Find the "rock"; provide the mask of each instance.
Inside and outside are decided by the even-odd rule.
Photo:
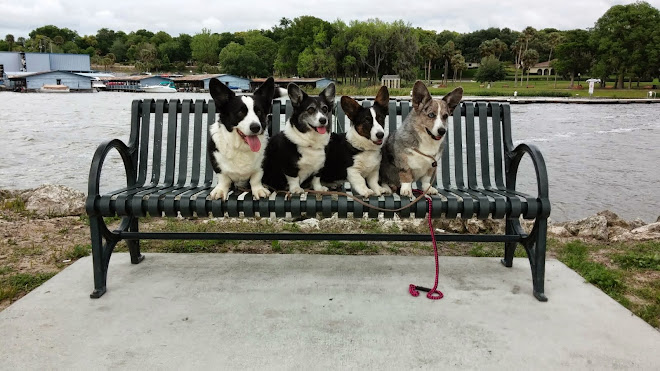
[[[607,240],[608,238],[607,220],[605,216],[599,215],[588,217],[580,220],[566,223],[565,227],[572,235],[584,238],[594,238],[600,240]]]
[[[552,225],[548,227],[548,233],[549,235],[553,235],[557,237],[571,237],[572,235],[564,226],[556,225]]]
[[[609,235],[608,237],[612,240],[613,240],[618,236],[620,236],[630,232],[630,230],[626,228],[619,226],[614,226],[610,228],[609,229]]]
[[[629,223],[631,229],[635,229],[643,226],[647,224],[640,218],[636,218],[631,222]]]
[[[643,234],[656,233],[660,233],[660,222],[650,224],[646,225],[634,229],[630,232],[633,234]]]
[[[620,235],[613,237],[610,241],[617,242],[625,242],[634,241],[638,242],[645,241],[660,241],[660,233],[637,233],[627,232]]]
[[[658,219],[657,217],[656,222],[660,222],[660,216],[658,216]]]
[[[452,220],[451,220],[447,228],[445,228],[453,232],[460,233],[464,233],[466,229],[464,220],[460,218],[456,218]]]
[[[630,224],[626,221],[621,218],[615,213],[609,210],[603,210],[605,211],[598,212],[596,215],[605,217],[607,221],[607,226],[610,227],[618,226],[627,229],[631,229]]]
[[[487,219],[483,221],[485,229],[490,233],[499,234],[504,234],[505,232],[506,221],[497,219],[498,220],[491,219]]]
[[[304,231],[319,230],[319,220],[315,218],[310,218],[299,222],[297,224],[303,232]]]
[[[481,231],[485,230],[485,227],[483,221],[476,219],[468,219],[465,223],[465,227],[469,233],[473,234],[477,234]]]
[[[41,216],[67,216],[82,215],[85,211],[85,194],[81,192],[65,186],[57,185],[51,185],[47,184],[39,187],[33,190],[29,190],[23,193],[22,197],[26,200],[26,209],[35,213]]]

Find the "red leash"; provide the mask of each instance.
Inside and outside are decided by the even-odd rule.
[[[430,196],[426,195],[428,203],[428,218],[427,218],[430,231],[432,238],[435,260],[435,281],[434,285],[432,289],[412,284],[409,285],[409,291],[411,295],[415,297],[419,296],[419,291],[423,291],[427,292],[427,298],[433,300],[438,300],[443,298],[444,296],[441,291],[437,290],[439,273],[438,250],[432,223],[432,199]],[[415,193],[422,193],[418,190],[414,190]]]

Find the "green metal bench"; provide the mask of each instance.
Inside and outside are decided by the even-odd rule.
[[[206,133],[216,117],[214,103],[202,100],[133,100],[129,144],[116,139],[103,142],[95,152],[90,169],[86,210],[90,218],[95,290],[90,297],[97,298],[105,294],[109,262],[114,247],[120,240],[126,240],[133,265],[143,261],[139,243],[140,239],[270,240],[430,241],[430,234],[229,233],[139,232],[139,218],[147,216],[220,217],[286,217],[331,217],[377,218],[380,212],[364,206],[345,196],[292,197],[288,199],[282,194],[273,194],[269,199],[253,200],[250,194],[233,193],[227,201],[208,199],[214,178],[206,149]],[[506,219],[505,234],[436,234],[437,241],[488,242],[504,242],[504,266],[511,267],[516,246],[519,242],[526,250],[531,266],[534,297],[545,302],[544,284],[547,220],[550,213],[547,172],[542,154],[534,145],[521,144],[515,147],[512,140],[510,106],[502,103],[462,102],[450,119],[445,149],[437,177],[440,195],[432,197],[432,218],[452,218]],[[105,158],[112,150],[116,150],[122,158],[126,176],[126,187],[104,194],[99,193],[101,172]],[[532,159],[539,194],[532,196],[516,191],[516,179],[520,161],[526,153]],[[411,110],[410,102],[391,100],[389,107],[388,127],[392,132]],[[271,133],[278,132],[292,111],[291,103],[274,100]],[[394,209],[410,204],[412,200],[394,195],[369,198],[367,203],[381,208]],[[427,200],[423,199],[410,207],[397,213],[401,218],[426,217],[428,210]],[[341,107],[337,105],[334,130],[342,133],[348,124]],[[119,228],[111,232],[102,218],[114,216],[122,217]],[[532,232],[526,233],[520,223],[520,217],[535,220]],[[393,218],[394,212],[383,212],[384,218]],[[361,103],[368,107],[373,102],[365,98]]]

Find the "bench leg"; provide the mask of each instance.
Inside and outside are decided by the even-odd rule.
[[[106,282],[110,256],[116,242],[111,242],[104,238],[105,233],[107,230],[105,223],[102,217],[90,217],[90,229],[92,249],[93,268],[94,278],[94,290],[90,296],[92,298],[100,298],[106,291]]]
[[[545,260],[546,256],[547,219],[537,219],[533,230],[527,243],[524,244],[530,262],[533,282],[533,294],[538,300],[544,302],[548,300],[544,293]]]
[[[144,255],[141,254],[140,249],[140,244],[139,240],[127,240],[126,242],[129,250],[132,264],[138,264],[144,260]],[[129,226],[129,232],[139,232],[138,222],[139,218],[136,217],[131,219]]]
[[[517,247],[517,242],[506,242],[505,245],[505,252],[504,257],[500,262],[506,267],[512,267],[513,259],[516,247]],[[513,223],[507,218],[506,220],[505,231],[507,235],[512,235],[516,233],[513,226]]]

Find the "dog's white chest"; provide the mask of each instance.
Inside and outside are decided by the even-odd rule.
[[[374,150],[372,151],[363,151],[357,154],[353,158],[353,165],[350,167],[356,170],[364,177],[372,173],[378,169],[381,161],[382,155],[380,150]]]
[[[324,166],[326,156],[324,151],[326,150],[312,147],[298,147],[298,150],[301,156],[298,162],[299,173],[299,177],[301,181],[308,178],[309,176],[318,172]]]
[[[444,143],[444,139],[439,141],[424,140],[420,142],[418,150],[421,154],[411,149],[408,150],[408,164],[413,173],[414,180],[417,180],[428,172],[431,167],[434,160],[428,157],[429,156],[434,158],[435,162],[439,164],[441,151]]]
[[[248,180],[253,174],[261,169],[261,165],[263,161],[267,139],[265,135],[260,136],[261,148],[258,152],[252,152],[249,147],[240,137],[236,132],[230,132],[222,125],[215,123],[210,128],[210,133],[217,149],[213,154],[215,160],[220,168],[222,173],[230,178],[235,182]]]

